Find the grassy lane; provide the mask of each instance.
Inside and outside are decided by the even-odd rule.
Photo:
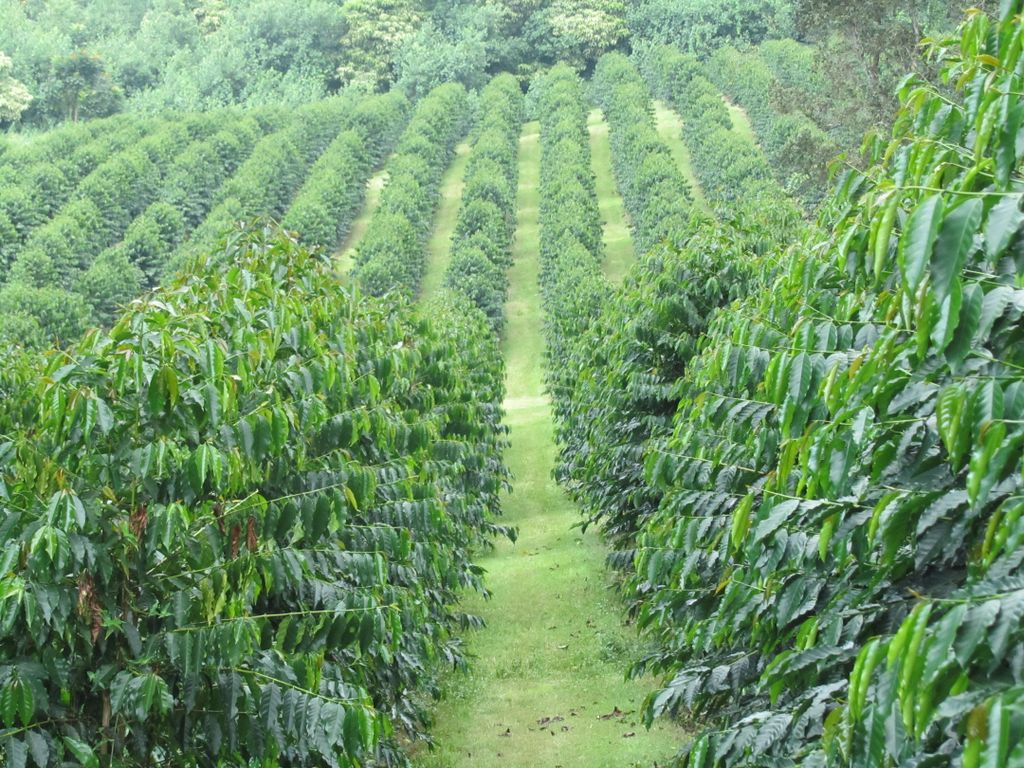
[[[656,125],[659,135],[669,148],[672,155],[687,181],[689,185],[695,202],[703,208],[707,208],[707,203],[693,167],[691,155],[682,137],[682,117],[661,100],[653,101]]]
[[[427,261],[421,289],[421,296],[426,299],[436,294],[442,287],[444,276],[450,262],[451,250],[451,240],[457,220],[464,183],[465,170],[470,154],[470,145],[462,142],[456,149],[456,153],[451,164],[443,176],[441,184],[441,199],[435,217],[434,226],[427,247]]]
[[[636,710],[649,689],[636,682],[623,682],[623,671],[635,647],[632,630],[622,625],[623,606],[608,586],[604,547],[592,531],[584,535],[571,527],[579,520],[577,511],[550,476],[555,456],[550,409],[542,384],[542,319],[538,274],[538,185],[540,149],[537,123],[525,125],[520,148],[519,224],[515,241],[505,349],[508,372],[507,420],[512,432],[508,460],[515,476],[515,491],[504,500],[505,522],[519,526],[520,538],[516,546],[505,542],[481,559],[493,597],[490,601],[472,600],[466,608],[486,618],[487,628],[469,637],[469,651],[475,656],[470,674],[451,676],[438,711],[434,733],[438,749],[417,757],[418,768],[649,768],[674,753],[685,737],[676,729],[662,724],[648,733],[637,721]]]
[[[345,241],[335,254],[335,261],[340,272],[346,273],[352,268],[355,250],[366,231],[371,219],[379,204],[381,193],[387,181],[387,170],[381,169],[368,179],[365,198],[362,209],[355,220]]]
[[[605,247],[604,271],[609,280],[616,285],[621,283],[636,258],[630,234],[627,215],[616,187],[612,164],[611,150],[608,133],[609,127],[600,109],[593,109],[588,117],[592,162],[596,178],[596,188],[600,203],[600,210],[603,222],[603,239]]]
[[[727,105],[733,125],[733,130],[748,139],[752,143],[756,145],[758,141],[751,122],[744,109],[740,106],[731,102],[723,97]]]

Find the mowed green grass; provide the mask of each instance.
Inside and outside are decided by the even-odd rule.
[[[596,185],[603,224],[603,240],[605,247],[605,258],[603,269],[609,281],[617,285],[621,283],[635,260],[635,253],[630,234],[628,217],[615,184],[612,162],[612,156],[608,133],[609,127],[600,109],[593,109],[587,117],[593,168],[596,175]]]
[[[707,203],[693,167],[690,151],[682,137],[683,122],[681,116],[661,100],[655,100],[653,104],[656,127],[660,137],[667,145],[677,165],[683,174],[689,185],[694,201],[703,208],[707,208]]]
[[[420,768],[649,768],[664,763],[685,740],[685,732],[663,722],[649,732],[640,724],[637,712],[652,683],[624,680],[623,672],[637,650],[633,629],[623,626],[624,606],[611,589],[604,561],[606,550],[593,530],[584,535],[574,527],[579,513],[550,476],[556,457],[549,403],[542,389],[542,315],[538,282],[538,185],[540,152],[537,123],[525,125],[520,145],[519,224],[515,241],[505,349],[508,370],[506,407],[511,443],[507,458],[514,475],[514,491],[504,498],[505,521],[519,527],[518,543],[501,542],[481,559],[493,597],[489,602],[476,597],[467,601],[467,609],[484,617],[488,627],[468,637],[468,651],[474,656],[470,673],[451,675],[436,713],[434,752],[422,749],[413,762]]]
[[[436,295],[441,289],[451,256],[451,241],[458,215],[464,184],[464,176],[470,153],[469,144],[463,143],[456,148],[455,157],[443,176],[440,189],[441,197],[431,235],[428,241],[426,268],[421,286],[421,297],[426,299]]]
[[[748,115],[742,107],[725,99],[733,125],[733,130],[754,144],[758,143],[757,138]]]
[[[335,254],[335,262],[338,270],[342,273],[348,273],[354,265],[354,258],[356,249],[367,229],[374,213],[379,205],[381,193],[387,182],[388,175],[386,170],[381,169],[368,180],[366,193],[362,209],[353,223],[348,235],[344,242]]]

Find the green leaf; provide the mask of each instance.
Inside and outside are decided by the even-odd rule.
[[[29,751],[35,764],[40,768],[47,768],[49,756],[49,747],[45,738],[39,733],[35,731],[28,731],[26,738],[28,745]]]
[[[992,209],[989,214],[985,229],[985,246],[988,257],[994,260],[999,256],[1009,247],[1010,243],[1024,221],[1024,215],[1020,210],[1021,194],[1003,196]]]
[[[156,416],[162,414],[165,408],[167,400],[166,385],[164,377],[159,373],[154,374],[150,381],[147,393],[147,402],[150,414]]]
[[[984,206],[981,198],[972,198],[948,212],[942,223],[930,262],[931,286],[938,304],[943,302],[949,291],[952,283],[962,270],[974,238],[980,227]]]
[[[27,763],[28,751],[28,745],[19,739],[9,738],[3,746],[5,748],[7,760],[4,768],[25,768]]]
[[[973,341],[980,326],[984,304],[984,291],[975,283],[970,283],[964,287],[960,304],[959,319],[951,339],[946,347],[944,352],[946,360],[954,370],[958,370],[962,366],[973,347]]]
[[[996,165],[996,180],[999,187],[1005,188],[1009,185],[1012,173],[1017,164],[1017,146],[1024,109],[1024,105],[1015,94],[1007,93],[1000,97],[1000,125],[995,155]]]
[[[66,736],[62,739],[65,746],[72,754],[79,763],[85,768],[99,768],[99,761],[92,749],[88,744]]]
[[[943,217],[944,205],[941,195],[935,194],[925,199],[915,208],[901,237],[899,246],[898,257],[901,272],[906,285],[907,294],[914,294],[922,279],[926,266],[929,262]]]
[[[777,504],[773,507],[769,507],[770,510],[767,516],[759,522],[755,529],[753,540],[755,544],[761,541],[778,529],[786,518],[799,508],[800,504],[800,500],[794,499],[789,499]]]

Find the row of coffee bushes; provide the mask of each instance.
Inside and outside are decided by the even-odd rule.
[[[821,227],[796,244],[767,284],[754,283],[723,309],[680,306],[696,293],[664,286],[664,302],[648,312],[711,311],[709,330],[692,341],[694,352],[673,387],[672,435],[633,458],[646,463],[646,514],[621,537],[632,548],[629,590],[651,651],[633,670],[661,674],[665,683],[645,703],[646,718],[665,713],[695,715],[705,726],[679,755],[682,766],[759,766],[1014,765],[1024,746],[1024,690],[1020,685],[1024,635],[1023,508],[1024,405],[1019,328],[1023,309],[1015,264],[1024,230],[1015,115],[1022,107],[1020,2],[1002,4],[998,20],[973,11],[958,38],[935,46],[945,81],[959,84],[955,91],[908,81],[894,141],[869,172],[844,174],[821,217]]]
[[[451,260],[445,275],[445,285],[466,296],[487,315],[497,332],[502,328],[508,287],[507,271],[511,265],[511,247],[515,229],[518,174],[519,137],[523,118],[524,98],[517,78],[504,73],[494,78],[481,92],[478,128],[467,164],[462,198],[453,236]]]
[[[742,230],[763,233],[768,240],[751,246],[759,252],[766,252],[800,238],[803,233],[802,214],[799,207],[773,178],[770,164],[761,147],[735,129],[720,91],[703,75],[701,66],[695,58],[671,46],[646,46],[638,49],[634,56],[643,74],[657,95],[678,110],[683,119],[683,135],[691,155],[695,172],[706,197],[721,220],[743,222]]]
[[[410,106],[406,98],[399,91],[369,98],[360,103],[352,115],[352,127],[338,135],[313,166],[283,221],[287,228],[296,232],[301,242],[306,245],[332,249],[345,238],[365,196],[366,184],[370,172],[392,148],[406,122]]]
[[[675,384],[686,368],[715,310],[732,302],[774,272],[773,253],[801,233],[800,210],[770,177],[762,154],[751,141],[730,130],[729,115],[719,95],[703,77],[694,85],[685,78],[698,76],[691,60],[668,47],[644,49],[638,56],[661,95],[688,93],[697,97],[685,102],[687,139],[708,130],[690,151],[700,179],[707,185],[715,217],[685,214],[685,199],[644,208],[644,186],[677,188],[675,164],[650,123],[648,94],[631,62],[614,53],[600,62],[595,78],[597,94],[607,106],[615,159],[626,182],[623,195],[639,231],[644,210],[676,212],[657,222],[638,264],[602,310],[575,351],[570,367],[580,372],[559,432],[562,456],[557,473],[579,504],[587,524],[600,523],[613,548],[612,561],[621,569],[632,566],[634,532],[657,509],[660,495],[644,481],[644,455],[669,436],[679,399]],[[649,183],[631,188],[638,174],[645,174]],[[725,194],[720,182],[724,177],[735,187]],[[654,184],[654,172],[667,178],[662,185]],[[626,139],[615,136],[623,126]]]
[[[387,166],[388,182],[381,194],[380,203],[356,252],[354,273],[368,292],[379,295],[396,289],[412,297],[418,291],[425,265],[425,244],[433,223],[433,215],[439,200],[441,178],[451,159],[456,145],[465,132],[469,114],[468,94],[461,85],[451,83],[437,87],[420,101]]]
[[[31,346],[43,345],[54,339],[71,340],[89,324],[107,322],[119,305],[135,297],[163,272],[167,258],[166,239],[180,238],[184,217],[177,204],[192,214],[215,192],[203,182],[217,183],[249,153],[261,131],[258,122],[233,110],[168,120],[163,127],[105,161],[79,183],[72,199],[49,222],[33,231],[10,271],[8,282],[0,293],[0,332],[5,338]]]
[[[207,139],[189,145],[175,160],[164,176],[156,201],[151,204],[129,224],[122,239],[99,255],[82,275],[79,292],[86,297],[93,309],[93,322],[106,324],[118,313],[120,308],[147,289],[156,285],[168,269],[170,255],[185,239],[210,208],[216,191],[249,155],[262,133],[259,123],[252,117],[227,112],[218,118],[218,124],[224,126]]]
[[[628,215],[635,248],[641,255],[660,242],[683,235],[687,231],[692,212],[692,195],[687,182],[667,146],[658,134],[652,117],[650,92],[635,65],[622,53],[608,53],[599,60],[592,82],[593,92],[608,121],[614,172],[618,188]]]
[[[146,133],[158,130],[163,122],[155,118],[117,117],[88,123],[81,126],[65,127],[36,138],[30,144],[8,151],[0,165],[0,281],[4,281],[14,259],[34,230],[52,218],[72,197],[80,181],[112,156],[138,142]]]
[[[99,253],[119,239],[127,226],[159,193],[163,176],[176,155],[194,140],[200,140],[209,133],[214,121],[207,116],[166,122],[157,130],[103,162],[80,182],[70,200],[47,222],[33,231],[16,256],[0,294],[0,333],[6,341],[34,345],[48,342],[52,338],[73,339],[93,320],[90,300],[84,296],[82,278]]]
[[[341,95],[304,106],[292,113],[287,124],[264,137],[254,148],[250,157],[217,191],[213,208],[184,244],[172,256],[170,262],[172,268],[185,263],[191,254],[204,252],[212,248],[236,222],[266,215],[280,221],[304,181],[310,167],[339,133],[349,127],[348,121],[357,105],[358,96]]]
[[[0,756],[5,764],[43,766],[112,764],[355,766],[398,763],[396,740],[421,732],[414,694],[437,665],[461,661],[452,633],[467,621],[456,605],[464,588],[480,588],[480,571],[469,560],[470,549],[499,529],[491,519],[504,478],[499,399],[503,381],[501,352],[484,316],[469,306],[437,307],[426,321],[400,300],[367,298],[341,282],[325,257],[306,252],[281,231],[257,229],[233,236],[224,250],[195,260],[173,283],[132,306],[108,332],[94,331],[69,349],[48,353],[34,375],[4,366],[0,490],[4,535],[0,551]]]
[[[575,346],[612,291],[601,269],[603,254],[602,225],[590,152],[586,99],[582,82],[571,68],[560,64],[532,83],[530,96],[541,125],[541,163],[539,224],[540,228],[541,291],[545,315],[546,366],[547,386],[552,396],[557,430],[564,421],[570,408],[569,398],[578,374],[571,364]]]
[[[744,108],[749,116],[759,140],[769,158],[776,177],[786,188],[810,204],[816,204],[826,194],[829,164],[839,153],[839,148],[814,121],[792,104],[781,105],[776,96],[780,89],[773,73],[756,51],[741,52],[729,45],[714,52],[703,69],[726,95]]]

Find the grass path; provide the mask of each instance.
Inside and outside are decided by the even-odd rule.
[[[504,501],[505,521],[519,527],[520,539],[515,545],[503,541],[481,559],[493,599],[469,599],[467,609],[486,618],[487,628],[468,637],[468,649],[474,657],[470,674],[449,677],[434,728],[437,750],[416,756],[417,768],[650,768],[673,754],[685,737],[677,728],[662,724],[648,733],[637,720],[636,711],[649,689],[641,682],[623,680],[623,672],[635,648],[632,630],[622,625],[623,606],[608,586],[604,547],[592,531],[584,535],[572,527],[578,520],[577,511],[551,477],[555,454],[550,407],[542,387],[542,313],[539,293],[538,190],[540,156],[538,124],[529,123],[521,136],[517,235],[515,240],[505,350],[508,371],[506,408],[512,443],[507,457],[515,476],[514,491]]]
[[[758,141],[751,122],[745,110],[740,106],[731,102],[727,98],[723,97],[728,108],[733,125],[733,130],[740,135],[745,137],[752,143],[756,145]]]
[[[617,190],[613,171],[611,150],[608,133],[609,127],[600,109],[593,109],[587,117],[593,168],[596,175],[596,185],[603,224],[603,239],[605,247],[604,271],[609,280],[616,285],[621,283],[636,258],[629,229],[628,220],[621,197]]]
[[[657,131],[662,139],[667,145],[678,166],[689,184],[694,201],[702,208],[707,208],[707,202],[695,172],[689,150],[682,137],[683,122],[681,116],[664,102],[656,99],[653,103]]]
[[[362,209],[353,223],[348,235],[344,242],[335,254],[335,260],[338,270],[342,273],[348,273],[352,267],[356,248],[368,228],[370,221],[380,202],[381,193],[387,182],[388,174],[385,169],[381,169],[368,179],[366,193]]]
[[[425,298],[435,295],[442,287],[445,273],[450,262],[451,250],[451,238],[455,228],[464,185],[464,176],[470,153],[470,146],[466,143],[461,143],[457,148],[452,162],[442,178],[440,190],[441,198],[435,217],[432,233],[428,242],[426,268],[421,286],[421,296]]]

